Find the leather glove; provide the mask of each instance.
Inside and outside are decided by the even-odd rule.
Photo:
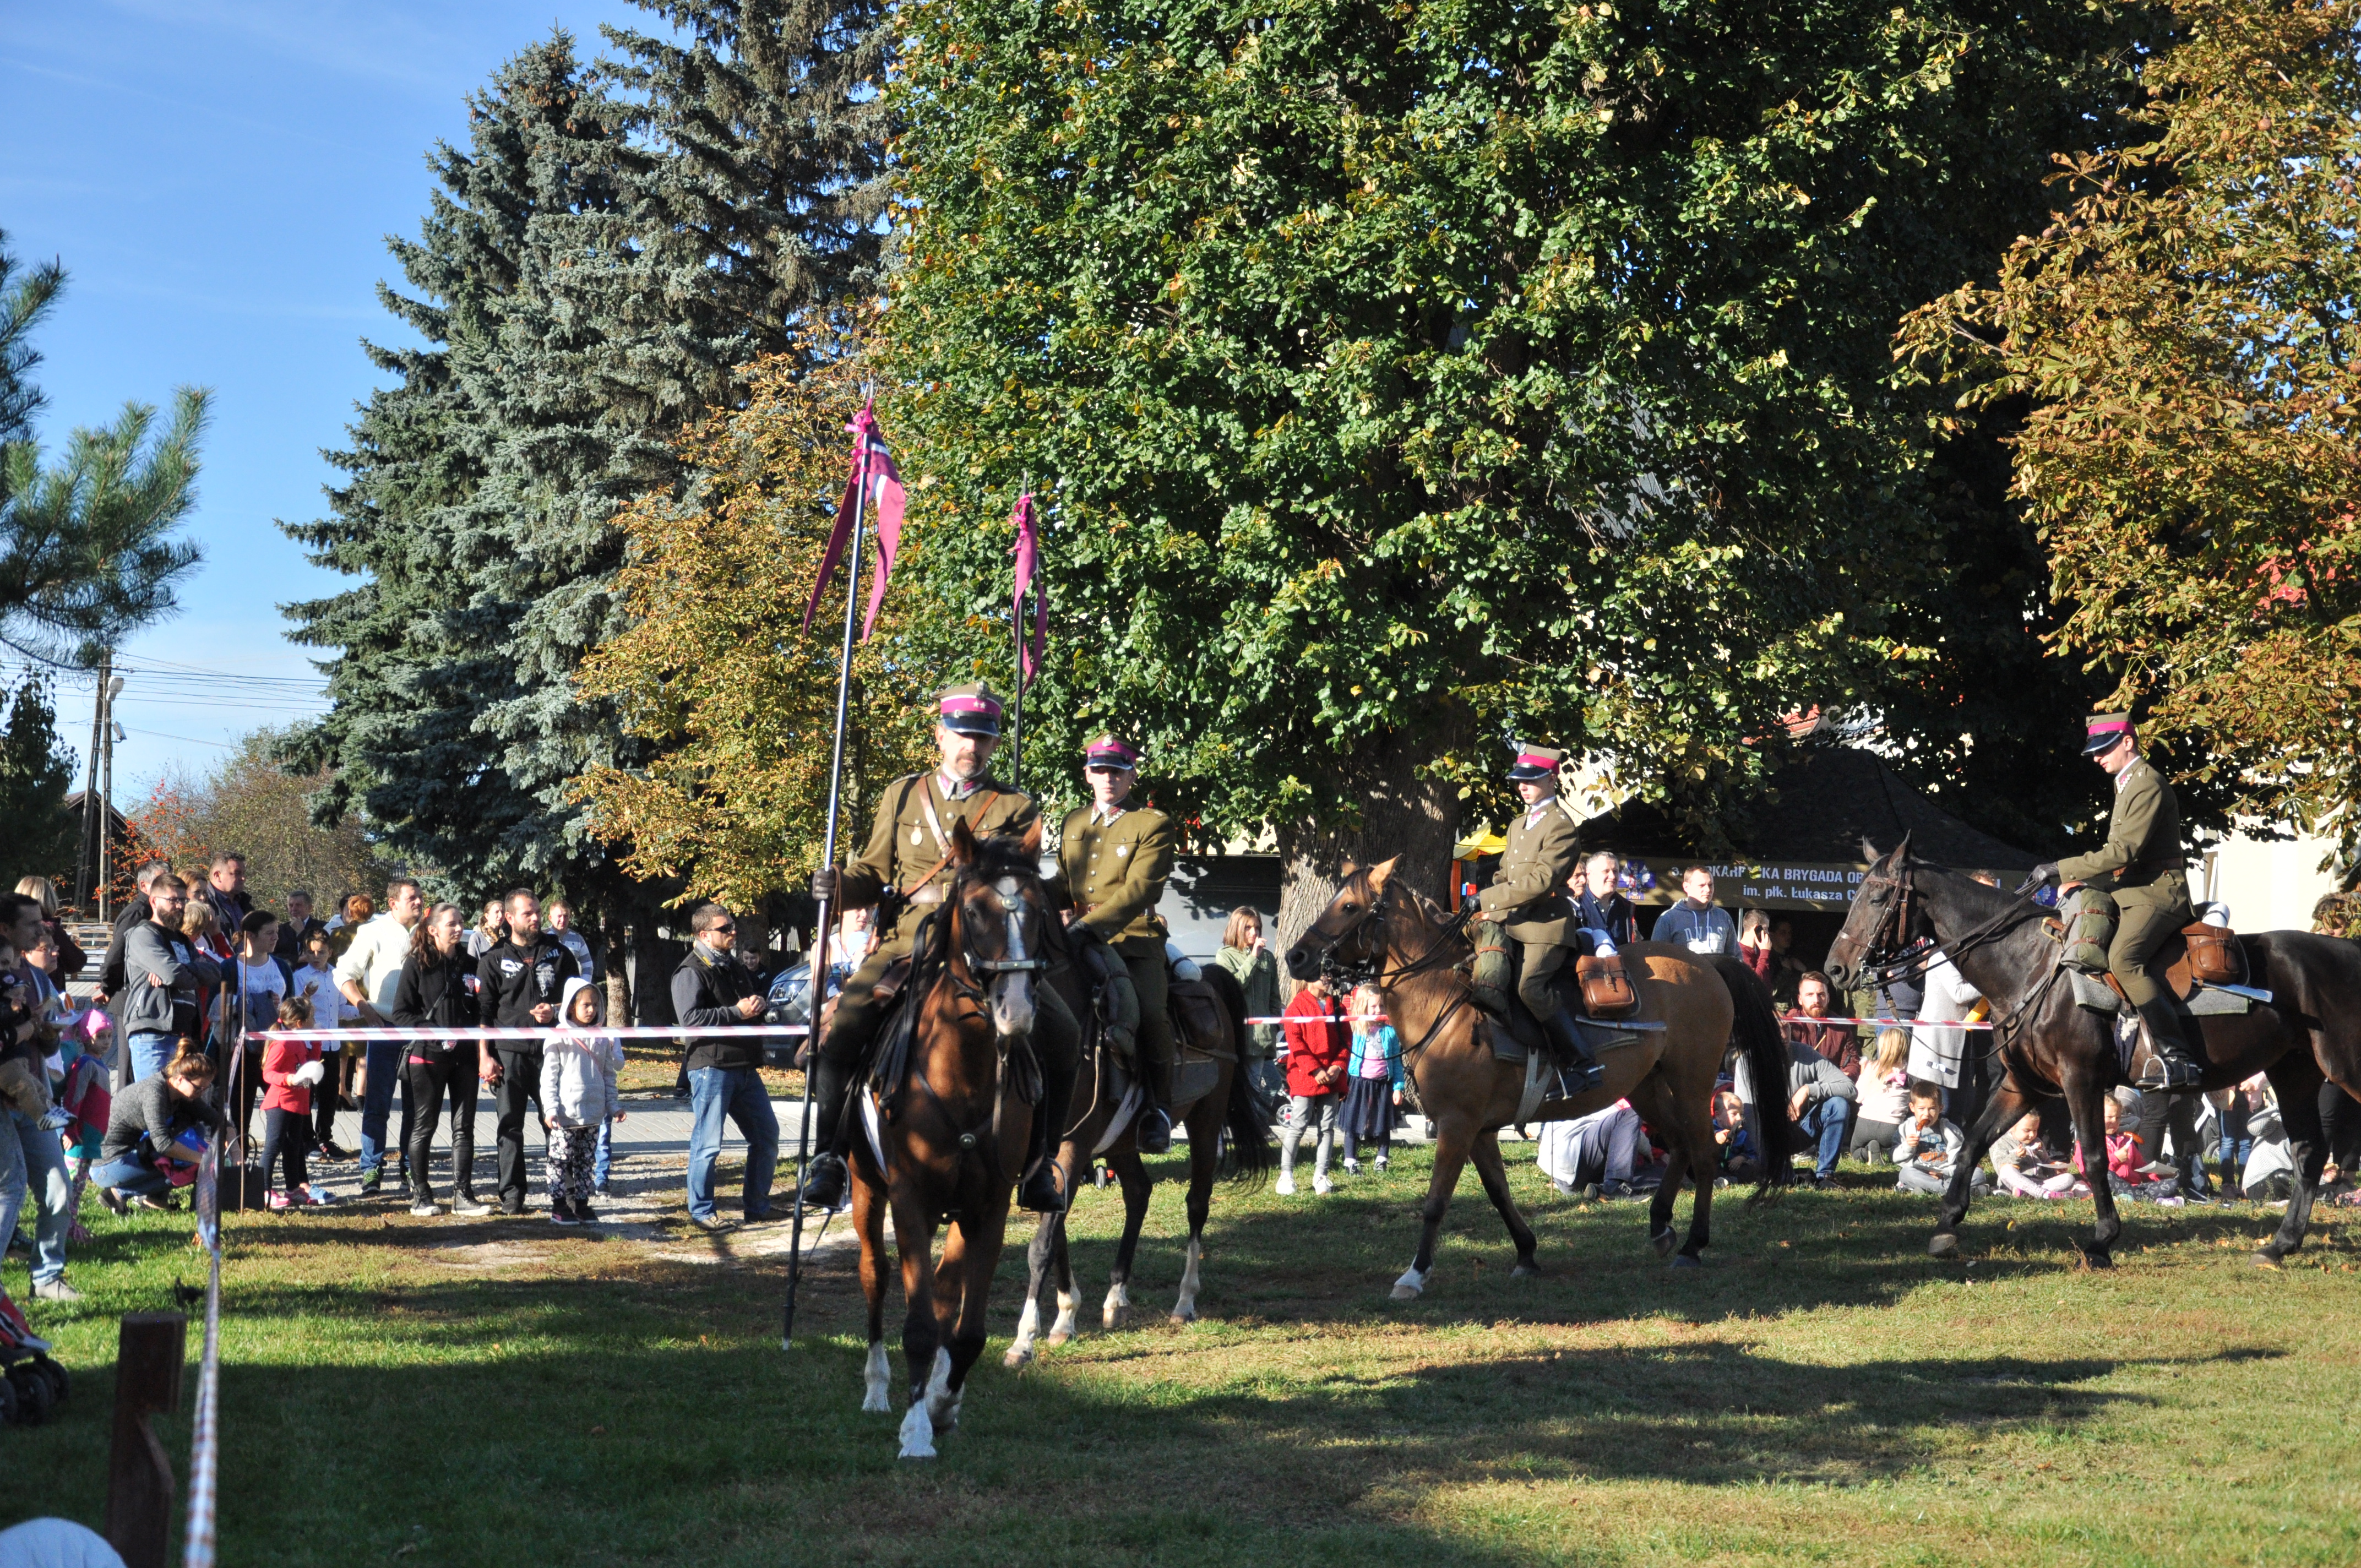
[[[2015,896],[2023,896],[2036,889],[2058,879],[2060,873],[2059,863],[2053,861],[2042,862],[2032,869],[2025,880],[2015,890]]]
[[[313,1060],[306,1063],[290,1075],[289,1081],[293,1084],[307,1086],[318,1084],[324,1077],[324,1063],[320,1060]]]
[[[811,880],[810,890],[814,899],[833,905],[838,901],[840,893],[840,873],[837,868],[824,865],[814,872]]]

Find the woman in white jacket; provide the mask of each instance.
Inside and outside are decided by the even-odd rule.
[[[547,1133],[546,1156],[553,1222],[563,1226],[595,1222],[598,1217],[589,1203],[598,1133],[602,1124],[621,1118],[617,1076],[624,1058],[619,1040],[594,1033],[603,1021],[600,992],[588,981],[569,978],[562,993],[559,1025],[544,1047],[541,1096]]]

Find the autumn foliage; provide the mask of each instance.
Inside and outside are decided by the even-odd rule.
[[[2361,263],[2354,247],[2361,218],[2361,2],[2347,0],[2198,0],[2181,8],[2185,40],[2144,71],[2150,140],[2110,153],[2063,158],[2054,181],[2073,200],[2041,235],[2017,240],[1993,287],[1967,287],[1909,318],[1899,341],[1906,372],[1963,381],[1962,410],[2023,400],[2031,409],[2015,443],[2015,489],[2051,552],[2056,594],[2070,609],[2057,639],[2064,650],[2118,677],[2114,701],[2140,707],[2145,729],[2173,739],[2198,775],[2226,784],[2240,812],[2302,822],[2353,842],[2357,826],[2346,807],[2361,777],[2361,541],[2354,508],[2360,494]]]
[[[619,582],[633,625],[596,650],[577,683],[583,696],[618,699],[628,732],[653,743],[657,760],[644,771],[597,769],[578,783],[595,834],[614,847],[633,876],[685,881],[688,894],[747,906],[807,875],[818,865],[829,782],[843,600],[842,573],[807,636],[800,623],[843,483],[851,445],[844,426],[862,398],[857,344],[834,336],[755,367],[744,408],[720,412],[684,438],[679,455],[701,478],[687,501],[649,497],[622,514],[630,554]],[[844,832],[866,831],[856,806],[885,778],[909,769],[925,740],[933,673],[905,635],[906,595],[898,575],[873,639],[856,652]],[[906,537],[903,569],[918,545]]]

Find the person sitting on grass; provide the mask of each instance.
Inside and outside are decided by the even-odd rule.
[[[2178,1206],[2181,1201],[2169,1182],[2148,1180],[2140,1173],[2147,1157],[2136,1135],[2122,1126],[2123,1103],[2112,1094],[2103,1097],[2103,1141],[2108,1165],[2106,1177],[2115,1196]],[[2079,1132],[2072,1161],[2074,1172],[2091,1179],[2084,1168]]]
[[[597,1222],[590,1201],[598,1130],[602,1124],[622,1118],[616,1074],[625,1059],[619,1041],[591,1033],[601,1024],[601,992],[577,976],[566,980],[560,1005],[561,1027],[548,1038],[542,1058],[541,1101],[545,1112],[547,1171],[553,1222],[563,1226]]]
[[[2001,1190],[2022,1197],[2047,1200],[2087,1194],[2088,1189],[2079,1182],[2070,1163],[2054,1158],[2042,1141],[2039,1113],[2030,1110],[1992,1146],[1991,1157]]]
[[[1910,1084],[1908,1094],[1909,1119],[1901,1127],[1894,1156],[1898,1168],[1897,1190],[1939,1195],[1947,1191],[1965,1142],[1960,1128],[1941,1115],[1941,1089],[1929,1080],[1916,1080]]]
[[[1858,1109],[1849,1136],[1847,1155],[1859,1154],[1867,1163],[1881,1164],[1890,1157],[1898,1141],[1902,1124],[1910,1118],[1908,1072],[1909,1036],[1901,1028],[1886,1028],[1878,1035],[1872,1058],[1864,1062],[1857,1080]]]
[[[1713,1095],[1712,1121],[1720,1177],[1724,1181],[1745,1181],[1758,1179],[1762,1171],[1761,1157],[1746,1119],[1744,1103],[1735,1092],[1724,1088]]]
[[[1351,1000],[1352,1039],[1347,1089],[1340,1117],[1345,1139],[1344,1170],[1348,1174],[1360,1173],[1359,1150],[1363,1142],[1376,1145],[1375,1168],[1381,1174],[1389,1168],[1391,1135],[1403,1100],[1406,1084],[1398,1034],[1391,1025],[1382,1021],[1383,1002],[1375,986],[1356,986]]]
[[[214,1066],[192,1038],[183,1036],[161,1070],[134,1083],[113,1100],[108,1128],[101,1151],[102,1163],[91,1175],[108,1208],[120,1214],[129,1201],[156,1211],[170,1207],[164,1198],[174,1184],[161,1163],[190,1164],[179,1138],[192,1127],[218,1131],[223,1117],[203,1097],[214,1080]]]
[[[322,1047],[315,1042],[271,1037],[261,1051],[265,1132],[262,1168],[267,1186],[275,1161],[283,1163],[284,1183],[268,1192],[267,1204],[273,1211],[331,1204],[336,1199],[309,1182],[305,1161],[311,1137],[311,1099],[326,1072]],[[281,1031],[310,1030],[313,1017],[310,1003],[301,995],[280,999],[274,1024]]]

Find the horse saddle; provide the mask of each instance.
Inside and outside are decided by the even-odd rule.
[[[2194,998],[2202,987],[2247,983],[2247,969],[2243,947],[2230,929],[2199,922],[2189,925],[2170,938],[2150,960],[2150,968],[2175,1000],[2185,1002]],[[2120,999],[2124,994],[2119,981],[2111,971],[2103,978]]]

